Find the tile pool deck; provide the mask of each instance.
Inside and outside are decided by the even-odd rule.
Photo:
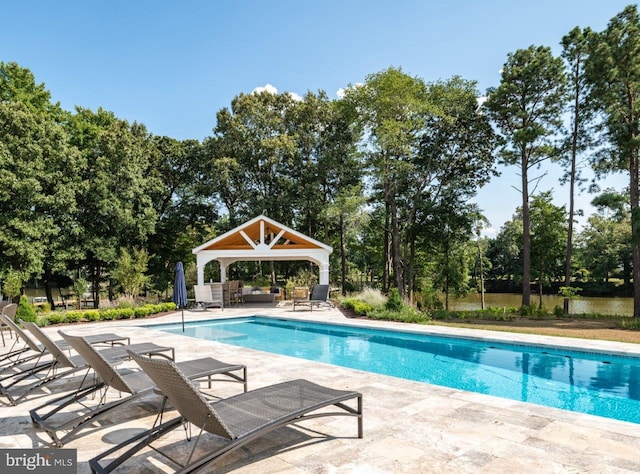
[[[355,420],[350,418],[319,418],[294,427],[282,428],[234,453],[204,472],[267,473],[630,473],[640,472],[640,425],[581,414],[319,363],[139,328],[140,324],[180,322],[180,312],[149,320],[121,321],[64,326],[68,332],[78,334],[113,332],[131,336],[133,342],[149,341],[175,347],[177,361],[208,355],[224,361],[247,364],[250,389],[294,378],[306,378],[335,388],[361,391],[364,398],[364,438],[358,440]],[[290,304],[273,307],[246,305],[205,312],[185,312],[185,321],[254,314],[377,327],[410,329],[415,331],[547,344],[555,343],[569,347],[588,347],[624,353],[640,353],[640,345],[511,334],[496,332],[347,319],[336,309],[293,312]],[[129,405],[81,432],[64,447],[77,449],[79,473],[90,473],[87,461],[139,428],[153,423],[158,397],[150,396]],[[39,392],[14,408],[6,405],[3,399],[0,405],[0,448],[50,447],[48,436],[31,426],[28,411],[54,396]],[[144,450],[117,472],[138,473],[173,472],[173,466],[152,450]],[[170,445],[173,453],[186,453],[192,444],[184,442],[184,433],[177,433],[164,443]],[[214,386],[220,396],[227,396],[238,392],[237,384],[219,384]],[[216,441],[206,434],[202,449]],[[45,328],[52,336],[59,328]]]

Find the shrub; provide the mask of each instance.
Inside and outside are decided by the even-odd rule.
[[[83,312],[79,311],[69,311],[65,313],[66,320],[67,322],[72,323],[76,322],[81,320],[83,316]]]
[[[83,318],[88,321],[96,321],[100,319],[100,311],[95,309],[91,310],[85,310],[83,314]]]
[[[122,298],[118,300],[116,307],[119,309],[125,309],[132,308],[135,306],[133,301],[129,299],[123,298]]]
[[[373,306],[368,303],[364,301],[362,301],[356,300],[353,304],[353,310],[356,314],[361,315],[367,315],[373,310]]]
[[[129,319],[133,318],[135,313],[133,308],[122,308],[124,309],[119,309],[115,310],[117,314],[116,315],[116,319]]]
[[[21,295],[16,312],[14,320],[16,321],[23,320],[29,322],[35,322],[37,319],[36,311],[32,304],[29,303],[26,295]]]
[[[45,302],[35,307],[36,312],[41,313],[47,313],[51,312],[51,306],[49,302]]]
[[[632,318],[625,320],[621,320],[620,325],[621,328],[631,330],[640,330],[640,320],[637,320],[637,318]]]
[[[349,297],[351,298],[345,298],[340,300],[340,305],[344,308],[348,310],[354,310],[355,305],[359,300],[355,298]]]
[[[153,313],[153,312],[156,308],[154,307],[157,305],[147,305],[139,307],[133,309],[135,318],[143,318]]]
[[[373,309],[367,316],[372,319],[396,321],[403,322],[424,324],[432,321],[428,314],[421,312],[414,308],[409,306],[404,306],[400,311],[377,308]]]
[[[100,319],[103,320],[112,320],[117,319],[119,312],[119,310],[115,309],[105,309],[100,312]]]
[[[385,304],[385,308],[389,311],[399,311],[403,308],[403,304],[401,299],[397,288],[392,288],[389,293],[389,296]]]
[[[59,324],[65,322],[65,318],[64,315],[57,313],[53,313],[44,318],[43,317],[43,322],[46,321],[46,322],[47,323],[42,325],[47,325],[51,324],[52,325]]]
[[[387,301],[387,297],[384,296],[379,290],[368,287],[365,287],[357,296],[358,299],[368,303],[373,307],[380,306],[384,305]]]
[[[558,305],[556,305],[553,310],[554,314],[557,318],[561,318],[564,317],[564,309]]]

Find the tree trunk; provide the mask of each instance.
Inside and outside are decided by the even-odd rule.
[[[485,308],[485,296],[484,287],[483,264],[483,255],[479,235],[478,233],[477,245],[478,243],[479,265],[480,288],[481,298],[481,309],[484,310]]]
[[[92,290],[94,302],[94,307],[99,309],[100,299],[100,284],[101,274],[99,265],[92,266]]]
[[[579,131],[578,122],[580,101],[579,103],[579,92],[576,92],[574,99],[574,119],[572,135],[571,153],[570,187],[569,204],[568,229],[566,251],[565,273],[564,286],[568,288],[571,284],[572,254],[572,246],[574,211],[574,199],[576,172],[576,167],[577,145]],[[563,311],[565,315],[569,314],[570,305],[568,297],[565,297],[563,303]]]
[[[388,200],[385,203],[385,212],[384,235],[383,265],[382,287],[383,293],[387,294],[389,290],[390,285],[389,264],[389,230],[390,227],[389,222],[389,205]]]
[[[51,307],[51,309],[55,309],[55,303],[53,299],[51,283],[52,278],[52,274],[51,269],[47,266],[44,271],[43,280],[43,284],[47,300]]]
[[[524,149],[522,155],[522,164],[521,168],[522,182],[522,204],[523,226],[523,271],[522,294],[522,306],[529,306],[531,292],[530,285],[531,263],[530,246],[531,248],[530,237],[530,222],[528,185],[527,162]]]
[[[412,234],[409,245],[408,260],[406,271],[407,296],[410,303],[414,303],[415,269],[414,263],[415,261],[415,237],[412,232]]]
[[[541,309],[543,305],[543,276],[541,271],[540,275],[539,284],[539,308]]]
[[[402,262],[400,251],[400,236],[399,223],[395,201],[391,200],[391,244],[392,248],[391,251],[395,285],[399,292],[401,298],[404,298],[405,291],[404,290],[404,284]]]
[[[344,217],[341,213],[339,221],[340,230],[339,228],[340,247],[341,269],[341,280],[342,296],[346,296],[346,276],[347,272],[346,249],[346,245],[344,236],[345,234],[345,226]]]
[[[638,236],[637,223],[640,219],[639,192],[638,186],[639,182],[638,177],[639,168],[638,163],[638,150],[631,151],[630,166],[630,194],[633,254],[633,287],[634,309],[634,318],[640,317],[640,234]]]
[[[448,239],[445,245],[445,259],[444,263],[445,271],[445,283],[444,287],[445,297],[445,310],[449,312],[449,258],[450,254],[449,250]]]

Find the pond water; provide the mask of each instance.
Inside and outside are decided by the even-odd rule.
[[[570,312],[578,314],[583,313],[616,314],[629,316],[633,316],[633,299],[629,297],[580,297],[570,301]],[[485,293],[485,307],[495,307],[499,308],[508,307],[520,307],[522,299],[522,294],[494,293]],[[475,310],[481,308],[480,298],[480,294],[473,294],[463,298],[449,299],[449,310]],[[551,312],[555,306],[563,307],[563,297],[556,295],[543,295],[542,299],[543,305]],[[539,296],[531,294],[531,304],[539,304]]]

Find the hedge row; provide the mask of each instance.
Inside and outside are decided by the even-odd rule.
[[[44,326],[65,323],[73,323],[81,321],[123,320],[122,319],[144,318],[150,315],[176,310],[176,306],[172,301],[167,303],[149,304],[133,308],[119,308],[76,310],[52,313],[40,316],[37,321],[38,326]]]

